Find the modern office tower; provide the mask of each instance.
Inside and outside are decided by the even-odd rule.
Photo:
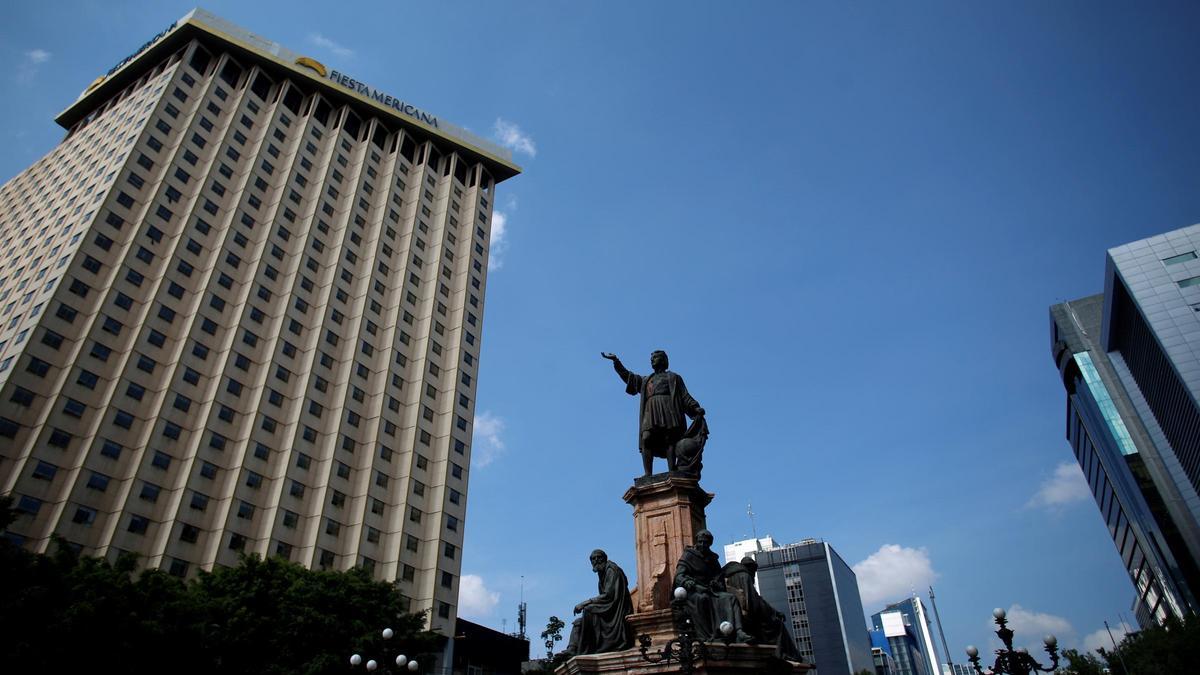
[[[1200,582],[1200,499],[1197,492],[1200,480],[1200,336],[1200,226],[1193,226],[1108,250],[1104,293],[1050,307],[1053,355],[1067,393],[1066,434],[1136,591],[1134,610],[1141,626],[1196,612]]]
[[[871,616],[873,643],[881,643],[878,634],[882,632],[882,640],[891,647],[890,652],[894,662],[893,672],[897,675],[937,675],[941,672],[938,656],[934,647],[929,617],[920,598],[915,596],[903,601],[887,605],[884,610]]]
[[[768,537],[756,541],[752,539],[725,546],[727,561],[731,561],[730,554],[754,549],[752,556],[758,564],[757,583],[760,595],[774,608],[788,616],[787,627],[805,661],[815,664],[820,675],[856,674],[862,670],[874,670],[869,639],[862,623],[863,609],[854,572],[828,543],[810,539],[784,546],[774,546],[774,540]]]
[[[379,579],[396,580],[412,611],[429,610],[430,627],[448,634],[455,623],[492,209],[496,183],[519,173],[509,154],[389,95],[197,9],[168,28],[95,82],[55,120],[68,131],[58,147],[0,189],[0,493],[12,494],[23,515],[11,526],[12,537],[33,551],[46,551],[55,534],[89,555],[137,554],[140,564],[184,576],[218,565],[235,565],[241,552],[283,556],[314,568],[364,567]]]
[[[892,647],[883,634],[882,630],[870,630],[869,635],[871,646],[872,657],[874,668],[872,672],[876,675],[893,675],[896,671],[895,661],[891,654]]]

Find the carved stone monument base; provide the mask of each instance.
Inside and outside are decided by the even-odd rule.
[[[700,661],[693,666],[692,673],[700,675],[791,675],[806,673],[814,666],[781,661],[774,657],[774,648],[769,646],[739,644],[727,645],[718,644],[710,647],[718,657]],[[556,668],[555,675],[582,675],[623,673],[631,675],[652,675],[681,673],[681,667],[678,661],[654,664],[645,662],[638,648],[618,652],[574,657]],[[661,643],[651,648],[651,656],[656,649],[661,649]]]
[[[650,636],[654,645],[661,645],[678,636],[671,609],[665,610],[655,610],[647,612],[640,612],[630,615],[629,622],[634,637],[645,634]]]
[[[705,508],[715,496],[701,489],[697,478],[676,473],[662,473],[638,479],[624,495],[624,500],[634,508],[638,587],[632,592],[636,615],[663,609],[669,612],[675,569],[685,547],[693,544],[695,533],[706,528]]]

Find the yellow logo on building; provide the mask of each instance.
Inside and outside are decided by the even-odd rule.
[[[107,79],[107,75],[101,75],[94,80],[87,88],[84,93],[89,93]]]
[[[319,62],[309,57],[300,57],[294,62],[298,65],[306,67],[314,71],[322,77],[327,76],[327,71],[325,66]]]

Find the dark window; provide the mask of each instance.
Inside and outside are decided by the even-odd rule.
[[[92,472],[87,483],[87,487],[102,492],[106,490],[109,482],[109,477],[96,472]]]
[[[130,413],[121,410],[117,410],[114,417],[114,424],[119,427],[127,429],[131,428],[134,418]]]
[[[43,335],[41,342],[55,350],[58,350],[61,346],[64,340],[63,336],[53,331],[46,329]]]
[[[33,478],[50,481],[55,477],[58,467],[45,461],[38,461],[32,473]]]
[[[48,444],[53,447],[66,448],[72,439],[72,435],[61,429],[55,429],[52,430],[48,440]]]
[[[77,508],[72,520],[76,524],[90,525],[94,522],[96,515],[96,510],[89,507],[81,506]]]
[[[31,357],[26,370],[38,377],[44,377],[47,373],[50,367],[50,364],[35,357]]]
[[[72,417],[80,418],[86,410],[86,405],[76,399],[66,398],[63,410],[64,413]]]
[[[126,531],[137,534],[143,534],[147,531],[150,520],[142,515],[131,514],[130,521]]]
[[[148,483],[143,483],[142,489],[140,495],[141,499],[151,502],[156,502],[161,491],[160,487],[156,485]]]
[[[113,459],[118,459],[123,449],[123,446],[111,440],[105,439],[101,448],[101,455]]]
[[[209,501],[209,497],[200,493],[193,492],[190,504],[190,508],[202,511],[206,510]]]

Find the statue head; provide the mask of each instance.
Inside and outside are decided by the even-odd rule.
[[[758,567],[756,560],[748,555],[742,558],[740,562],[750,573],[752,575],[756,574]]]
[[[703,552],[707,552],[710,550],[714,540],[713,536],[710,531],[705,529],[696,533],[695,538],[695,548]]]
[[[602,571],[608,560],[607,555],[602,549],[596,549],[591,553],[589,557],[593,570],[593,571],[598,572]]]
[[[657,350],[651,353],[651,365],[655,373],[656,372],[662,372],[668,369],[669,365],[668,357],[665,351]]]

